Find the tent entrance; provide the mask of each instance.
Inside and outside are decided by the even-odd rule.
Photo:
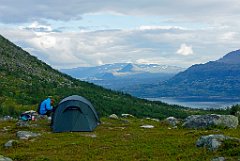
[[[80,128],[81,130],[82,131],[88,131],[89,129],[89,125],[88,121],[86,117],[83,113],[79,107],[71,106],[67,108],[66,108],[62,114],[62,119],[63,127],[64,127],[68,129],[73,129],[70,131],[79,131]]]

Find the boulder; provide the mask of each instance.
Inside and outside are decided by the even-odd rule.
[[[9,126],[5,127],[4,126],[2,130],[0,131],[5,132],[6,132],[10,130],[9,128],[11,127]]]
[[[150,118],[148,117],[145,119],[157,122],[160,122],[160,120],[156,118]]]
[[[165,123],[166,122],[170,125],[174,127],[180,122],[174,117],[169,117],[165,119]]]
[[[17,144],[19,142],[16,140],[10,140],[4,144],[5,149],[6,148],[9,148]]]
[[[216,151],[222,144],[225,140],[230,140],[238,142],[240,142],[240,139],[232,137],[221,135],[223,134],[212,134],[210,135],[202,136],[197,140],[196,145],[198,147],[206,147],[208,150],[212,151]]]
[[[139,127],[144,128],[148,128],[146,129],[154,128],[154,126],[152,125],[143,125]]]
[[[223,157],[217,157],[215,158],[214,158],[210,161],[225,161],[225,158]]]
[[[31,124],[31,122],[29,121],[25,121],[19,120],[16,124],[16,126],[21,127],[37,127],[40,125],[36,124]]]
[[[109,117],[109,118],[114,119],[119,119],[117,115],[115,114],[111,114]]]
[[[9,121],[14,120],[14,118],[10,116],[4,116],[4,117],[0,119],[0,120],[5,121]]]
[[[160,122],[160,120],[156,118],[151,118],[150,120],[157,122]]]
[[[16,124],[16,126],[21,127],[30,127],[29,123],[26,121],[19,120]]]
[[[134,118],[134,116],[130,114],[121,114],[121,116],[125,118],[130,118],[128,117],[133,118]]]
[[[11,158],[5,157],[1,155],[0,156],[0,161],[13,161]]]
[[[235,115],[236,116],[240,118],[240,111],[237,111]]]
[[[92,138],[96,138],[98,136],[95,134],[82,134],[81,136],[89,137]]]
[[[197,129],[202,128],[206,128],[210,127],[219,126],[226,128],[237,128],[238,124],[238,119],[236,116],[230,115],[223,115],[211,114],[209,115],[193,115],[188,117],[184,120],[183,127],[189,128],[193,128]]]
[[[17,133],[17,137],[20,139],[24,140],[28,140],[28,139],[37,137],[41,135],[42,134],[36,133],[35,133],[27,131],[18,131]]]

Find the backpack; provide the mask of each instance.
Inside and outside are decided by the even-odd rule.
[[[32,116],[30,114],[24,113],[22,114],[21,114],[20,118],[22,119],[20,120],[27,121],[28,121],[32,119]]]

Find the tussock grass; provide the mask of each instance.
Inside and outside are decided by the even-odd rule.
[[[114,120],[106,118],[101,118],[102,124],[96,128],[95,132],[78,132],[52,133],[49,125],[51,124],[45,120],[35,122],[31,122],[31,124],[38,124],[38,127],[24,128],[15,127],[16,122],[12,121],[6,122],[0,122],[0,144],[2,145],[0,149],[0,154],[7,156],[15,160],[22,161],[32,160],[33,161],[53,161],[57,160],[62,161],[93,160],[111,160],[115,161],[122,160],[126,161],[133,160],[156,160],[167,161],[184,160],[188,161],[195,160],[210,160],[217,156],[225,156],[231,159],[236,159],[239,151],[238,145],[234,144],[235,149],[232,153],[228,147],[232,145],[228,144],[222,150],[215,152],[210,152],[203,148],[197,148],[195,144],[198,138],[203,135],[214,134],[219,133],[234,137],[240,138],[240,129],[223,129],[217,130],[213,129],[205,130],[195,130],[179,128],[177,129],[169,129],[169,126],[164,123],[143,119],[138,119],[134,118],[121,120]],[[42,133],[40,137],[26,141],[21,140],[14,147],[7,149],[3,148],[3,144],[12,139],[16,139],[16,132],[20,130],[27,130]],[[146,124],[150,124],[156,127],[152,129],[144,129],[139,127]],[[9,130],[5,132],[1,130],[8,126]],[[91,137],[94,133],[97,137]]]

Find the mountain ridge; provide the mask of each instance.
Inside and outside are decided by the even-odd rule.
[[[137,84],[148,83],[150,84],[156,81],[163,81],[168,79],[173,76],[180,71],[184,71],[184,68],[173,66],[154,64],[144,64],[122,63],[115,63],[113,64],[107,64],[99,66],[93,67],[80,67],[72,69],[62,69],[61,71],[65,73],[70,75],[75,78],[86,81],[114,90],[120,90],[120,92],[123,88],[127,88]]]
[[[208,97],[212,96],[221,97],[239,97],[240,89],[240,50],[236,50],[227,54],[223,57],[215,61],[211,61],[204,64],[197,64],[190,67],[184,71],[177,74],[173,77],[165,82],[161,82],[157,84],[148,85],[144,85],[133,88],[129,90],[124,90],[136,96],[143,97],[190,97],[195,96]],[[148,92],[141,92],[146,91]]]

